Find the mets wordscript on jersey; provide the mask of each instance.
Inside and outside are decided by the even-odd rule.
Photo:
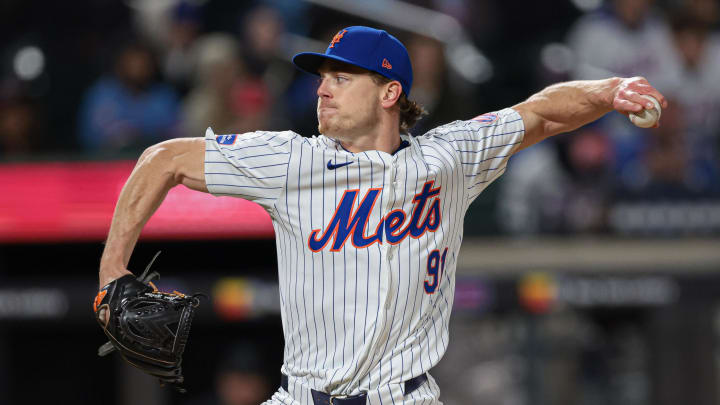
[[[335,210],[334,214],[324,230],[318,229],[312,230],[308,239],[308,247],[315,252],[322,251],[332,239],[330,251],[340,251],[349,237],[353,247],[362,248],[370,246],[376,242],[381,243],[385,240],[391,244],[398,244],[408,236],[416,239],[428,232],[435,232],[441,224],[441,200],[439,195],[441,187],[433,188],[435,181],[428,181],[423,186],[422,191],[414,196],[412,210],[410,214],[401,209],[396,209],[384,215],[375,229],[375,233],[366,237],[364,233],[367,228],[370,215],[383,188],[371,188],[365,194],[357,209],[353,209],[360,190],[356,189],[346,190]]]

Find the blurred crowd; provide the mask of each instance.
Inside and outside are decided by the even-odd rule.
[[[218,359],[215,360],[216,368],[212,377],[213,381],[210,392],[192,393],[188,395],[176,395],[172,402],[184,405],[254,405],[262,403],[276,391],[280,378],[276,365],[271,361],[268,350],[250,339],[245,339],[223,347]]]
[[[556,10],[529,4],[523,16],[516,15],[513,2],[456,0],[419,0],[408,2],[440,11],[456,18],[495,65],[495,75],[482,85],[463,82],[448,68],[446,48],[441,42],[387,26],[408,45],[414,69],[413,97],[431,112],[412,132],[421,133],[443,123],[505,107],[556,81],[643,75],[669,98],[670,107],[663,111],[660,129],[638,130],[621,114],[612,114],[572,134],[554,138],[517,155],[497,189],[497,228],[513,234],[560,232],[717,232],[720,228],[720,210],[711,201],[720,201],[720,102],[720,6],[718,0],[568,0]],[[133,157],[152,143],[175,137],[202,136],[209,125],[218,133],[291,129],[306,136],[316,134],[315,79],[295,70],[289,59],[291,38],[313,38],[323,46],[342,25],[375,23],[292,0],[241,2],[218,0],[127,1],[104,13],[101,0],[83,0],[75,11],[59,10],[57,19],[74,28],[47,29],[45,20],[31,25],[25,19],[33,3],[10,0],[3,9],[7,42],[2,47],[3,68],[0,72],[0,160],[26,160],[48,155],[99,158]],[[557,21],[549,21],[542,12],[555,13]],[[668,200],[677,202],[671,209],[664,205]]]
[[[175,137],[202,136],[210,125],[216,133],[241,133],[256,130],[294,130],[307,136],[316,134],[316,80],[294,68],[288,56],[292,54],[286,42],[293,35],[308,35],[306,24],[298,23],[309,8],[300,1],[269,0],[239,5],[224,0],[214,1],[171,0],[146,2],[127,2],[127,28],[101,39],[101,51],[88,51],[86,57],[101,59],[92,80],[78,87],[77,104],[70,108],[66,105],[56,106],[75,115],[69,126],[67,115],[55,120],[42,114],[43,108],[56,108],[48,99],[75,95],[47,95],[47,82],[67,79],[50,77],[42,73],[45,55],[34,58],[23,55],[41,52],[36,46],[12,44],[6,51],[15,53],[11,61],[13,68],[1,79],[0,102],[0,159],[22,159],[49,152],[56,152],[95,157],[131,156],[152,144]],[[407,34],[404,38],[415,61],[414,95],[434,112],[421,126],[423,130],[457,117],[457,111],[465,112],[464,117],[477,112],[472,102],[448,102],[454,97],[447,91],[443,47],[435,40]],[[317,28],[322,46],[344,23],[335,21]],[[59,120],[68,133],[49,129]],[[88,63],[66,59],[66,54],[57,63]],[[292,23],[293,33],[286,28]],[[468,106],[458,110],[457,105]]]
[[[637,128],[622,114],[610,114],[593,124],[519,154],[510,168],[501,192],[500,215],[507,231],[520,234],[543,232],[600,232],[608,230],[628,234],[676,235],[714,233],[720,230],[720,126],[720,38],[717,30],[720,19],[720,3],[715,0],[689,0],[668,2],[661,8],[651,0],[609,0],[601,7],[580,17],[568,31],[564,44],[547,51],[558,59],[569,59],[563,70],[551,62],[546,76],[553,81],[568,79],[597,79],[615,76],[644,76],[667,97],[670,106],[662,112],[660,128],[646,130]]]
[[[134,17],[135,29],[128,42],[119,46],[112,70],[101,77],[86,91],[78,114],[77,130],[80,147],[87,151],[117,151],[126,149],[136,151],[162,140],[176,137],[202,136],[209,125],[218,133],[239,133],[261,129],[284,129],[290,125],[283,110],[285,95],[294,73],[291,64],[280,58],[279,48],[284,29],[283,19],[276,9],[266,5],[259,5],[243,14],[237,32],[204,32],[203,27],[203,6],[181,1],[159,10],[139,3]]]

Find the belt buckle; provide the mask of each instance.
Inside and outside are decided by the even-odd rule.
[[[329,395],[329,397],[328,401],[329,405],[333,405],[335,404],[334,401],[336,399],[344,399],[348,397],[347,395]]]

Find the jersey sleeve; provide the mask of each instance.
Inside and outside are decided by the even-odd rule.
[[[446,131],[455,147],[462,167],[463,180],[467,193],[468,203],[472,202],[487,186],[503,174],[510,156],[519,148],[524,136],[524,124],[519,113],[512,109],[508,108],[496,112],[484,114],[467,121],[457,121],[449,125]]]
[[[290,153],[290,144],[297,135],[291,132],[269,132],[261,131],[242,134],[217,135],[208,127],[205,137],[206,148],[205,155],[205,182],[210,193],[217,196],[233,196],[257,202],[267,210],[271,208],[285,187]]]

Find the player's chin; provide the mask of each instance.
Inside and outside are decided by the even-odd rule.
[[[322,109],[318,111],[317,115],[319,123],[321,123],[327,127],[328,121],[329,121],[337,114],[336,110],[332,109]]]
[[[318,129],[319,133],[323,134],[327,134],[329,132],[327,131],[332,131],[333,126],[329,119],[327,117],[323,117],[319,116],[318,119]]]

